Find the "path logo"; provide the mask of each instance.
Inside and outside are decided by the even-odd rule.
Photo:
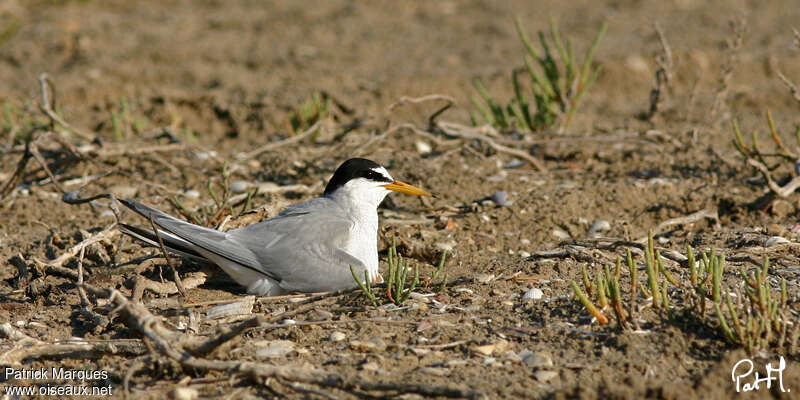
[[[773,381],[777,381],[781,392],[789,392],[792,390],[783,386],[783,372],[786,368],[786,363],[782,355],[777,368],[773,368],[771,363],[765,364],[766,376],[760,378],[758,371],[754,372],[754,364],[752,360],[748,359],[743,359],[734,364],[731,374],[732,381],[735,383],[737,392],[746,392],[760,389],[760,383],[766,383],[766,388],[769,389]],[[746,382],[751,374],[754,373],[752,383]]]

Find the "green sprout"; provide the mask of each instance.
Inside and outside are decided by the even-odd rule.
[[[374,307],[378,307],[378,300],[369,283],[369,278],[368,274],[366,270],[364,272],[364,278],[363,282],[359,278],[352,265],[350,265],[350,270],[353,278],[356,282],[365,298],[367,298]]]
[[[397,253],[396,242],[393,238],[391,246],[388,250],[387,261],[388,268],[385,285],[385,293],[387,301],[398,306],[404,303],[415,289],[421,284],[419,272],[419,266],[415,263],[412,267],[410,262]],[[354,268],[350,266],[352,276],[360,289],[362,294],[374,307],[380,304],[376,292],[372,290],[369,278],[365,270],[364,281],[360,279]],[[425,287],[429,287],[436,280],[441,278],[438,284],[439,290],[444,290],[448,278],[443,272],[447,251],[442,254],[439,263],[428,278],[424,279]]]
[[[118,109],[111,111],[111,119],[113,134],[115,139],[120,140],[129,138],[132,133],[142,133],[148,126],[148,121],[145,117],[135,116],[131,110],[127,97],[121,95]]]
[[[687,246],[686,257],[687,274],[672,273],[666,267],[660,252],[654,248],[652,231],[644,248],[644,260],[647,284],[641,288],[644,297],[652,299],[652,305],[668,321],[675,322],[677,315],[694,315],[697,320],[717,330],[727,342],[744,347],[749,354],[768,349],[793,352],[800,334],[800,321],[791,317],[785,278],[776,285],[770,283],[769,274],[770,263],[768,258],[753,271],[749,272],[743,267],[739,267],[738,282],[732,283],[732,288],[743,287],[738,293],[730,293],[723,280],[726,264],[726,258],[713,249],[696,255],[691,246]],[[622,259],[618,258],[613,274],[607,264],[593,279],[587,274],[585,264],[582,268],[583,281],[589,296],[580,290],[575,282],[571,282],[574,293],[590,314],[603,324],[607,321],[603,313],[609,306],[615,314],[619,329],[627,329],[629,323],[637,324],[633,316],[636,309],[638,280],[636,266],[631,251],[627,249],[626,253],[629,274],[631,279],[630,296],[625,296],[629,303],[625,308],[620,281]],[[597,302],[597,307],[593,301],[593,296]],[[706,313],[708,306],[712,312]]]
[[[542,54],[536,49],[522,25],[521,21],[518,17],[515,21],[517,32],[527,52],[524,56],[525,68],[512,70],[512,83],[514,90],[514,96],[508,105],[503,106],[493,99],[479,80],[475,79],[473,84],[479,95],[472,98],[472,103],[487,124],[501,130],[510,130],[539,131],[559,124],[559,132],[567,129],[587,90],[600,74],[600,68],[592,63],[598,45],[608,26],[603,24],[585,55],[582,64],[577,63],[571,40],[564,42],[561,37],[557,23],[551,19],[549,39],[542,31],[538,34],[542,50]],[[522,73],[528,74],[530,91],[526,93],[519,78]],[[477,125],[477,118],[473,117],[473,123]]]
[[[395,305],[399,305],[403,303],[413,291],[419,283],[419,269],[417,264],[414,265],[413,271],[414,273],[413,280],[406,286],[411,268],[408,261],[403,259],[402,255],[397,255],[395,239],[393,239],[391,248],[389,248],[387,262],[388,265],[387,296]]]
[[[305,131],[321,120],[327,119],[332,113],[334,104],[331,98],[320,92],[314,92],[311,97],[293,109],[289,113],[289,124],[293,134]]]

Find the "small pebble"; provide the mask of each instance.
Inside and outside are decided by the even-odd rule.
[[[432,151],[432,147],[427,143],[423,141],[417,141],[415,144],[416,149],[419,153],[424,154],[430,153]]]
[[[430,328],[434,325],[429,321],[427,319],[423,319],[417,326],[416,330],[417,332],[421,332]]]
[[[444,364],[448,367],[458,367],[463,366],[468,364],[468,360],[463,360],[455,359],[453,360],[449,360]]]
[[[607,231],[611,229],[611,225],[608,221],[602,220],[598,220],[591,225],[589,229],[589,233],[603,232]]]
[[[194,199],[195,199],[199,198],[200,194],[197,190],[191,189],[187,190],[183,193],[186,197],[188,197]]]
[[[380,370],[380,369],[379,365],[375,362],[368,362],[361,365],[361,369],[365,371],[376,372]]]
[[[285,356],[294,351],[295,343],[287,340],[275,340],[273,341],[268,341],[266,347],[256,350],[255,355],[260,358],[276,358]]]
[[[435,247],[440,250],[445,250],[449,252],[450,252],[456,247],[457,243],[457,242],[453,241],[450,241],[446,242],[439,242],[435,243]]]
[[[437,367],[424,367],[420,369],[420,372],[422,372],[429,375],[440,376],[446,376],[450,374],[451,372],[449,369]]]
[[[485,284],[491,283],[495,276],[494,274],[490,274],[480,273],[482,274],[478,274],[475,276],[475,280],[480,283]]]
[[[168,397],[172,400],[194,400],[198,398],[199,394],[197,390],[193,388],[185,387],[176,387],[168,393]]]
[[[201,160],[205,160],[210,158],[217,157],[217,152],[212,150],[213,151],[195,153],[197,158]]]
[[[321,321],[329,320],[333,319],[334,315],[330,312],[325,310],[319,309],[315,310],[314,311],[315,316],[314,320]]]
[[[371,339],[367,341],[355,340],[350,341],[350,347],[357,351],[366,352],[380,352],[385,350],[386,346],[385,342],[381,339],[376,337]]]
[[[541,352],[532,352],[528,349],[524,349],[518,354],[522,361],[524,363],[532,368],[546,368],[551,367],[554,365],[551,357],[545,353]]]
[[[477,354],[486,356],[490,356],[494,354],[499,354],[505,352],[510,347],[510,343],[507,341],[500,338],[497,342],[485,345],[477,346],[472,349]]]
[[[116,197],[121,198],[131,198],[135,197],[138,191],[138,187],[123,185],[116,185],[109,188],[109,192],[113,193]]]
[[[428,295],[416,292],[410,292],[409,297],[413,299],[421,302],[426,303],[430,302],[429,296],[430,297],[436,294],[428,294]]]
[[[338,342],[343,340],[346,339],[346,335],[343,332],[335,331],[331,333],[330,337],[330,341],[334,342]]]
[[[531,254],[529,252],[522,250],[519,253],[519,255],[523,258],[527,258],[531,256]]]
[[[551,234],[558,239],[563,240],[569,239],[570,237],[569,233],[563,230],[556,228],[551,231]]]
[[[775,199],[769,207],[769,210],[772,215],[783,218],[795,212],[795,207],[789,201],[782,199]]]
[[[509,206],[513,204],[513,201],[509,201],[508,199],[508,195],[506,191],[498,191],[491,195],[491,200],[496,204],[501,207],[505,206]]]
[[[566,181],[555,186],[556,191],[557,190],[567,190],[572,189],[577,187],[577,183],[570,181]]]
[[[671,184],[667,179],[663,178],[653,178],[648,181],[648,185],[649,184],[653,186],[670,186]]]
[[[526,164],[526,162],[515,158],[510,161],[503,167],[506,169],[511,169],[518,168]]]
[[[771,247],[777,245],[790,243],[790,241],[785,238],[778,236],[773,236],[766,240],[765,244],[763,245],[766,247]]]
[[[542,383],[546,383],[558,377],[558,373],[559,372],[542,370],[543,371],[538,371],[534,374],[534,378],[538,381]]]
[[[422,348],[412,347],[411,349],[414,354],[418,356],[423,356],[428,354],[431,353],[431,350],[426,348]]]
[[[230,188],[233,193],[242,193],[246,192],[251,185],[251,183],[250,182],[239,180],[238,180],[231,182],[230,187]]]
[[[540,300],[544,295],[543,291],[541,289],[537,288],[531,288],[523,294],[522,299],[523,303],[531,300]]]
[[[494,175],[496,176],[491,176],[485,179],[489,182],[496,183],[505,181],[506,177],[505,175]]]
[[[379,337],[374,337],[368,341],[374,344],[375,344],[375,349],[378,351],[383,351],[385,350],[387,346],[384,340]]]
[[[105,210],[98,216],[101,218],[116,218],[115,214],[110,210]]]

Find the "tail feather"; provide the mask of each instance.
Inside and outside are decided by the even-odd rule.
[[[166,249],[183,257],[199,262],[208,262],[210,261],[194,250],[193,245],[178,237],[166,231],[159,230],[159,235]],[[158,239],[152,230],[129,225],[123,223],[119,223],[118,228],[121,232],[148,245],[155,247],[160,247]]]
[[[167,249],[182,256],[196,261],[209,262],[208,260],[195,250],[195,246],[187,241],[163,229],[159,229],[158,233]],[[121,203],[138,214],[149,220],[168,219],[177,219],[169,215],[160,211],[130,199],[118,199]],[[152,229],[147,229],[120,223],[119,228],[121,232],[154,247],[160,247],[157,237]]]
[[[264,270],[256,256],[252,251],[234,240],[229,240],[226,234],[216,230],[185,222],[162,212],[132,200],[121,200],[122,204],[148,219],[152,219],[153,223],[158,226],[158,230],[165,242],[165,247],[171,247],[174,251],[184,254],[195,255],[218,265],[232,275],[236,269],[244,268],[269,278],[274,278],[268,271]],[[152,245],[157,245],[157,239],[151,230],[138,229],[127,226],[127,234],[139,238]],[[167,241],[165,238],[169,238],[169,245]]]
[[[150,221],[152,215],[153,219],[158,218],[162,218],[176,220],[178,219],[174,217],[161,211],[130,199],[119,199],[120,202],[127,207]]]

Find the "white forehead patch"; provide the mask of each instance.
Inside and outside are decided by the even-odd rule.
[[[373,168],[372,170],[380,174],[386,178],[392,181],[394,181],[394,180],[387,170],[384,167],[380,166],[381,167]]]

